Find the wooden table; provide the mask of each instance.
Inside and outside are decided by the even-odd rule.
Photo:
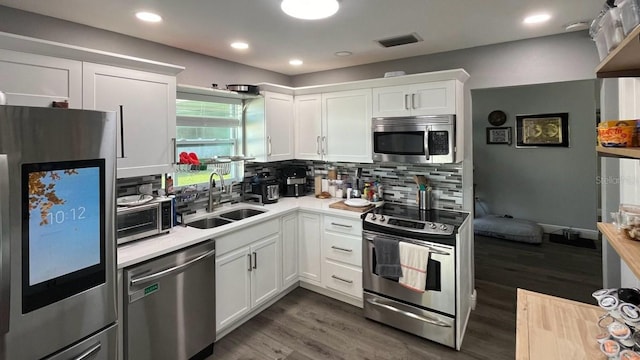
[[[601,331],[597,324],[598,319],[605,311],[596,306],[525,290],[518,288],[517,293],[516,355],[516,359],[520,360],[589,359],[607,359],[601,351],[595,337]]]

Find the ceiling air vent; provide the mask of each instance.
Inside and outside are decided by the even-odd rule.
[[[380,40],[376,40],[380,45],[386,48],[391,47],[408,44],[423,41],[423,39],[419,37],[415,32],[411,34],[398,36],[390,38]]]

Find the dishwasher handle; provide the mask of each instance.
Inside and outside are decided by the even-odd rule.
[[[152,281],[170,274],[176,272],[180,271],[189,266],[190,266],[199,261],[209,257],[215,254],[215,249],[203,254],[183,264],[166,269],[155,273],[130,280],[130,286],[134,286],[141,283]]]

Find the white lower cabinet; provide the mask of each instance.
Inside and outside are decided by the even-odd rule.
[[[282,260],[282,278],[283,290],[294,284],[298,281],[298,216],[297,212],[292,214],[287,215],[282,218],[281,228]]]
[[[321,215],[313,213],[301,212],[299,215],[299,222],[298,245],[299,246],[298,259],[300,280],[321,285],[322,280],[321,275],[322,262],[321,247],[321,238],[322,232]]]
[[[275,219],[240,230],[216,239],[216,250],[219,254],[216,258],[216,331],[218,332],[244,317],[253,309],[263,304],[278,294],[281,289],[280,242],[280,219]]]
[[[334,290],[359,299],[363,299],[362,272],[362,231],[361,220],[348,218],[343,218],[325,215],[324,218],[324,228],[322,240],[323,259],[322,278],[323,285],[328,289]]]

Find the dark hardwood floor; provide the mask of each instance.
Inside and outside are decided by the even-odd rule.
[[[300,288],[294,291],[216,343],[213,359],[219,360],[244,359],[284,359],[288,360],[361,359],[379,360],[384,359],[513,359],[515,354],[516,292],[517,287],[595,304],[590,294],[601,287],[601,252],[599,244],[595,250],[547,242],[546,236],[542,245],[531,245],[477,236],[475,243],[476,288],[478,293],[478,304],[472,313],[461,352],[363,318],[361,309]]]

